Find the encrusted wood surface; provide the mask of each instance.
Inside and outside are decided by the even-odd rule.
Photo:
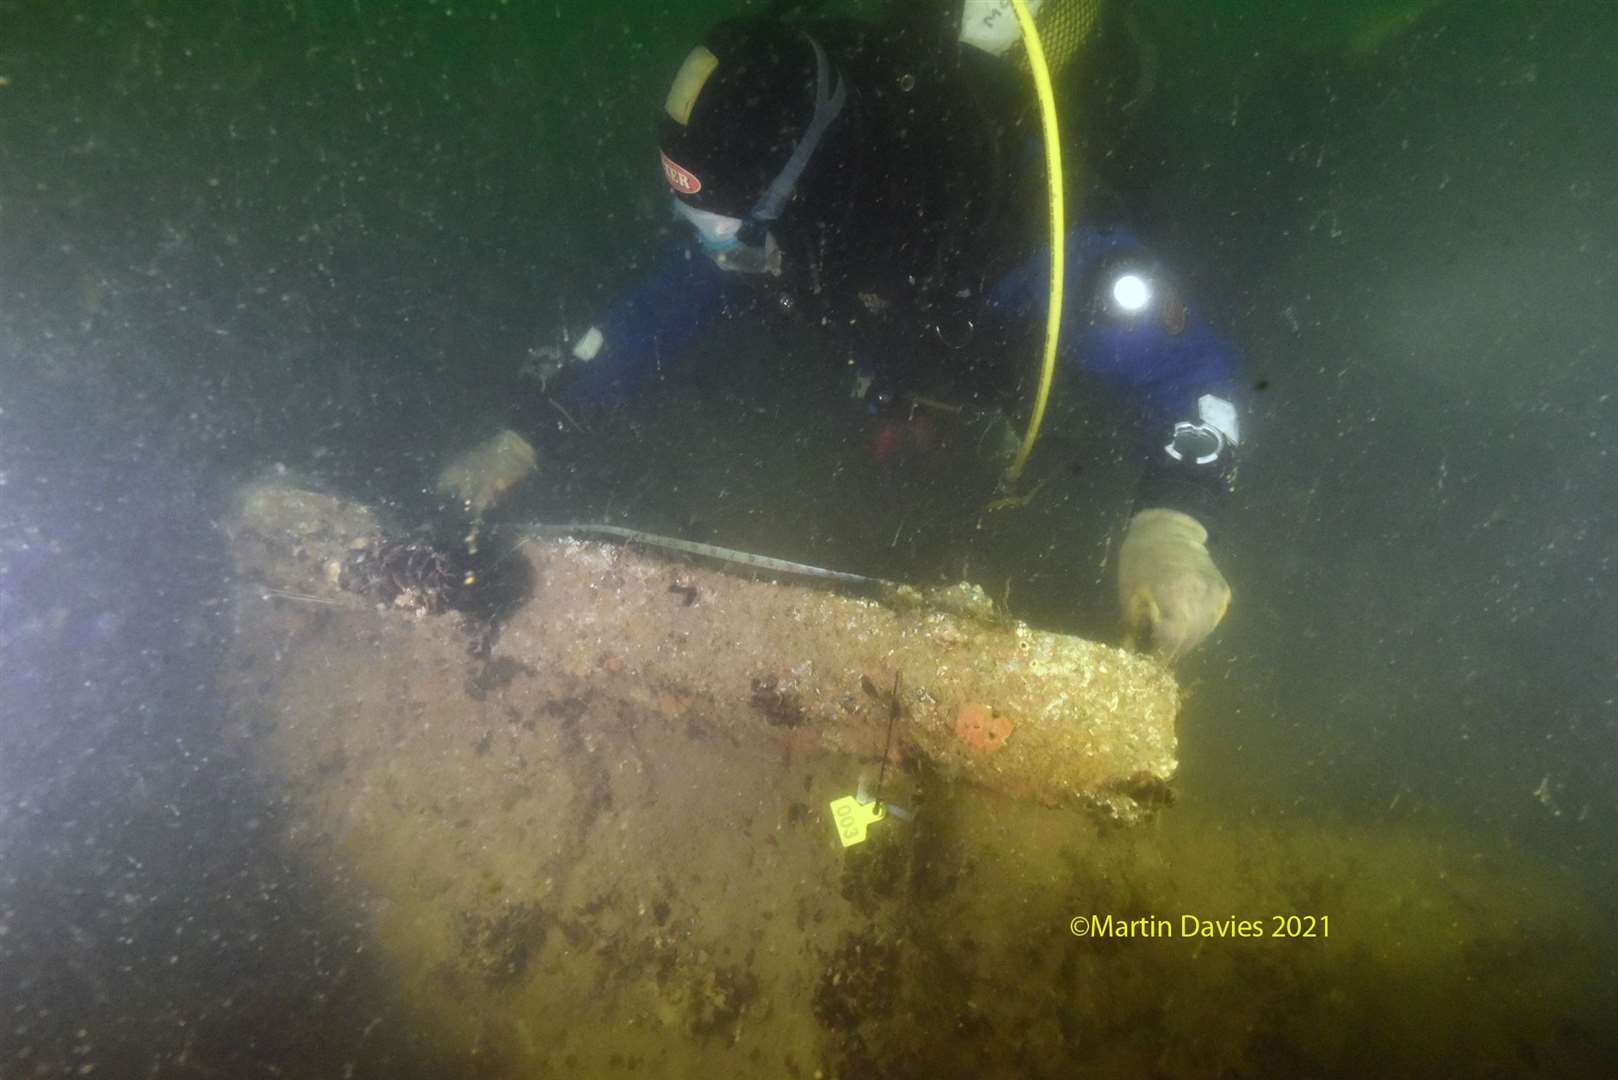
[[[344,638],[360,631],[354,619],[406,623],[415,640],[397,655],[390,678],[408,698],[412,681],[443,678],[444,664],[467,666],[468,705],[494,694],[513,715],[547,715],[619,705],[645,722],[663,721],[698,735],[720,735],[737,745],[810,742],[875,762],[881,758],[893,720],[893,758],[1045,803],[1089,807],[1123,820],[1135,820],[1161,796],[1176,766],[1174,725],[1179,696],[1171,676],[1150,661],[1102,644],[919,606],[904,608],[794,582],[763,580],[628,546],[563,539],[533,539],[512,555],[531,568],[533,592],[501,625],[487,656],[471,656],[454,616],[420,616],[363,602],[337,585],[336,566],[378,535],[369,511],[334,497],[271,484],[247,490],[234,531],[237,560],[246,575],[315,608],[323,603],[349,609],[302,641],[326,665],[339,663]]]

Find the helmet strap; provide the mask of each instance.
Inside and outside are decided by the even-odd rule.
[[[823,48],[812,36],[803,33],[815,52],[817,64],[817,80],[815,108],[811,121],[787,162],[755,204],[749,215],[751,220],[765,222],[776,220],[793,194],[804,170],[830,125],[840,113],[846,101],[846,87],[841,74],[837,72],[835,89],[831,85],[832,68]]]

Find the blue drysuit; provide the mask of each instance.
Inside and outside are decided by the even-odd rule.
[[[1183,329],[1172,334],[1154,321],[1128,322],[1095,318],[1093,270],[1110,255],[1139,250],[1131,231],[1080,226],[1067,235],[1064,313],[1058,360],[1069,371],[1089,372],[1123,393],[1140,409],[1148,463],[1137,500],[1137,508],[1163,507],[1185,511],[1211,527],[1231,468],[1229,453],[1234,444],[1237,350],[1199,315],[1189,311]],[[673,254],[650,278],[612,305],[597,325],[605,342],[593,361],[577,365],[577,377],[562,394],[563,404],[600,403],[635,394],[650,374],[675,362],[686,346],[724,311],[728,290],[738,287],[734,279],[693,247]],[[980,306],[981,315],[1006,325],[1043,326],[1048,295],[1049,252],[1041,251],[1018,264],[990,287]],[[1176,424],[1209,425],[1219,427],[1228,444],[1223,459],[1210,469],[1167,453]],[[1210,417],[1209,399],[1231,411]],[[881,355],[868,358],[880,376]],[[948,350],[938,349],[940,363],[949,361]]]

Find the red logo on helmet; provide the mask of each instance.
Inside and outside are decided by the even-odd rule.
[[[660,152],[661,162],[667,182],[675,192],[686,195],[697,194],[702,188],[702,183],[693,173],[674,162],[664,153]]]

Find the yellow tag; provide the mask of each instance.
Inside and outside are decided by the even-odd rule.
[[[690,116],[697,99],[711,74],[718,66],[718,59],[709,49],[699,45],[690,52],[676,75],[665,101],[665,111],[675,122],[683,127],[689,124]]]
[[[882,804],[877,802],[862,805],[854,796],[845,796],[829,803],[842,844],[845,848],[866,841],[868,827],[885,816]]]

